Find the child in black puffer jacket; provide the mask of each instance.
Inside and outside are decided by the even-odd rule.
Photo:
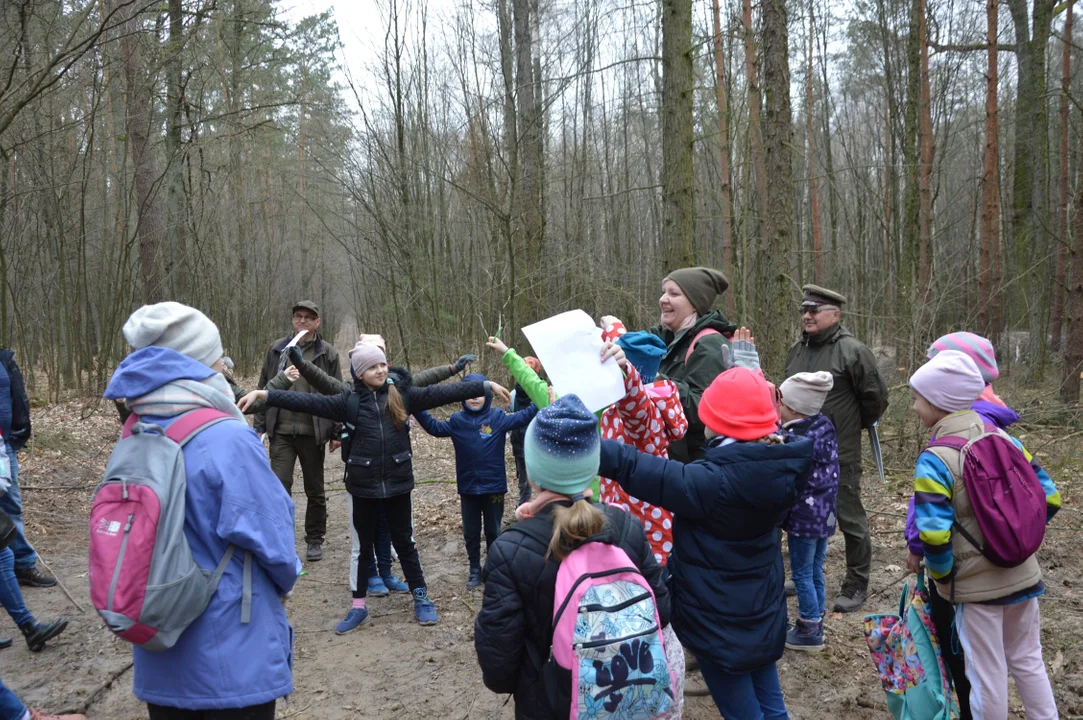
[[[393,542],[415,601],[415,614],[420,625],[434,625],[438,621],[435,607],[429,597],[417,550],[412,537],[411,493],[414,487],[411,444],[407,419],[411,413],[490,394],[490,382],[469,382],[420,388],[411,386],[408,372],[399,376],[398,383],[391,381],[385,355],[378,346],[359,342],[350,353],[351,371],[355,380],[353,388],[333,396],[285,391],[255,391],[239,402],[242,410],[255,401],[266,399],[267,405],[327,418],[353,427],[348,444],[344,443],[343,455],[347,462],[346,489],[353,497],[352,521],[361,543],[359,558],[369,559],[381,510],[386,515]],[[365,604],[367,584],[358,582],[350,611],[336,629],[337,634],[345,634],[363,623],[369,616]]]
[[[475,621],[475,645],[485,685],[496,693],[514,693],[516,719],[567,717],[567,709],[551,708],[542,669],[550,655],[557,572],[563,559],[588,539],[615,545],[623,549],[653,590],[658,615],[663,627],[669,623],[670,597],[642,526],[621,509],[591,503],[589,486],[598,472],[600,442],[595,418],[575,395],[567,395],[540,412],[528,429],[524,450],[527,475],[538,496],[516,514],[518,519],[536,523],[539,519],[551,525],[552,536],[548,546],[532,534],[508,530],[497,537],[489,551],[482,577],[485,583],[484,604]]]

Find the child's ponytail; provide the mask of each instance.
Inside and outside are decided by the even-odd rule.
[[[388,395],[387,406],[396,430],[401,431],[406,421],[408,415],[401,395],[394,384],[388,383]]]
[[[553,533],[546,557],[552,556],[561,561],[586,540],[602,531],[606,521],[605,514],[587,500],[579,498],[569,508],[556,502],[553,506]]]

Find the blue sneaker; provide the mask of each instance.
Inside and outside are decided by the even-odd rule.
[[[368,583],[367,593],[369,596],[380,597],[385,597],[389,595],[390,591],[381,578],[377,575],[369,578]]]
[[[399,593],[409,593],[410,591],[409,586],[392,574],[382,578],[382,583],[390,592]]]
[[[425,626],[429,626],[437,624],[438,619],[434,604],[427,596],[427,592],[425,588],[419,588],[413,591],[415,606],[415,615],[420,625]]]
[[[366,608],[351,608],[347,615],[336,627],[336,634],[341,635],[345,634],[355,629],[365,622],[368,616],[368,612]]]

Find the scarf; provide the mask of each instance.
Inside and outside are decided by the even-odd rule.
[[[533,500],[522,504],[516,509],[515,514],[516,520],[521,521],[533,517],[546,506],[556,501],[569,499],[569,496],[561,494],[548,490],[542,490]],[[593,493],[590,488],[586,488],[581,494],[584,498],[589,499],[592,497]]]
[[[142,396],[125,400],[125,406],[138,416],[166,417],[170,418],[195,409],[211,408],[230,415],[241,422],[245,422],[244,416],[232,401],[233,395],[223,374],[217,373],[202,381],[184,379],[174,380]]]

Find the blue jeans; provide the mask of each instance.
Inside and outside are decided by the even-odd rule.
[[[33,548],[26,539],[22,517],[22,506],[20,489],[17,482],[19,469],[17,455],[11,448],[10,444],[5,443],[5,449],[10,460],[12,479],[11,486],[8,491],[0,496],[0,509],[7,513],[14,522],[17,528],[17,534],[10,547],[15,557],[15,568],[20,569],[32,569],[36,567],[37,556]]]
[[[374,552],[369,564],[369,578],[379,577],[384,578],[389,577],[392,573],[392,539],[386,516],[381,509],[379,516],[376,537],[374,544]]]
[[[788,720],[789,716],[786,709],[775,663],[743,675],[730,675],[721,671],[704,658],[697,657],[703,677],[722,716],[728,720]]]
[[[27,709],[15,694],[3,684],[2,680],[0,680],[0,720],[21,720],[27,712]]]
[[[0,551],[0,602],[16,624],[20,627],[33,620],[33,616],[26,607],[20,588],[14,573],[14,555],[9,546]]]
[[[823,619],[826,609],[826,591],[823,570],[828,544],[828,538],[808,538],[796,537],[791,534],[788,538],[788,543],[792,577],[798,598],[800,619],[808,621],[819,621]]]

